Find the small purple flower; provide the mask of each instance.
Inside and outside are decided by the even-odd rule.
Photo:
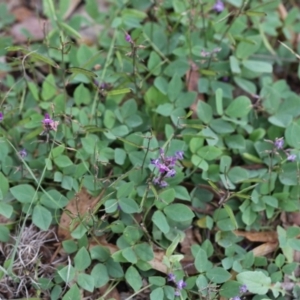
[[[158,176],[153,179],[153,184],[161,186],[159,187],[164,187],[168,186],[168,184],[164,179],[169,177],[173,177],[176,175],[176,171],[174,168],[176,164],[177,160],[179,160],[183,159],[183,151],[178,151],[172,156],[165,156],[164,148],[160,148],[159,151],[159,158],[155,159],[151,159],[150,162],[153,165],[157,168],[159,173]]]
[[[43,120],[42,119],[42,123],[44,127],[45,132],[49,132],[50,130],[57,131],[57,127],[59,123],[59,121],[55,121],[51,119],[48,113],[46,113]]]
[[[176,171],[174,169],[170,169],[172,170],[169,170],[165,176],[166,177],[174,177],[176,175]]]
[[[163,188],[168,186],[168,183],[166,181],[162,181],[158,184],[161,185],[159,186]]]
[[[0,112],[0,123],[3,119],[3,114],[4,113]]]
[[[173,273],[169,273],[168,276],[168,281],[176,282],[174,281],[176,281],[176,278],[174,274]]]
[[[282,137],[280,138],[276,138],[274,144],[275,148],[278,150],[284,149],[283,148],[284,142],[284,138]]]
[[[175,156],[178,160],[182,160],[183,158],[183,156],[184,152],[182,151],[177,151],[175,154]]]
[[[23,149],[19,151],[19,154],[21,158],[25,158],[27,155],[27,151],[24,149]]]
[[[294,162],[296,160],[297,156],[294,154],[289,154],[287,157],[287,161]]]
[[[176,290],[174,294],[176,296],[180,296],[180,291],[178,290]]]
[[[127,33],[125,33],[125,40],[130,43],[133,43],[131,36]]]
[[[156,167],[158,167],[160,173],[166,173],[170,171],[168,167],[167,166],[163,164],[160,164]]]
[[[240,300],[242,299],[238,296],[236,296],[231,299],[233,300]]]
[[[247,286],[248,285],[243,284],[243,285],[239,287],[239,291],[241,294],[246,293],[248,289]]]
[[[178,281],[177,284],[177,289],[180,290],[181,290],[186,287],[187,283],[186,285],[186,281],[185,283],[182,279]]]
[[[223,11],[225,7],[223,2],[220,0],[216,0],[216,1],[213,7],[214,10],[219,13]]]

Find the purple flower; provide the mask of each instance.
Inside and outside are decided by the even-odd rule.
[[[233,300],[240,300],[242,299],[238,296],[236,296],[231,299]]]
[[[216,1],[213,7],[214,10],[219,13],[223,11],[225,7],[223,2],[220,0],[216,0]]]
[[[276,138],[274,144],[275,148],[278,150],[282,149],[284,144],[284,140],[282,136],[281,138]]]
[[[0,112],[0,123],[3,119],[3,114],[4,113]]]
[[[180,291],[178,290],[176,290],[174,294],[176,296],[180,296]]]
[[[177,151],[175,154],[175,156],[178,160],[182,160],[183,158],[183,156],[184,152],[182,151]]]
[[[247,292],[247,290],[248,290],[246,285],[244,283],[243,285],[239,287],[239,292],[242,294]]]
[[[170,281],[175,282],[176,280],[175,275],[173,273],[169,273],[168,276],[168,281]]]
[[[21,158],[25,158],[27,155],[27,151],[24,149],[23,149],[19,151],[19,154]]]
[[[127,33],[125,35],[125,40],[130,43],[133,43],[131,36]]]
[[[177,284],[177,289],[180,290],[181,290],[186,287],[186,284],[182,279],[178,281]]]
[[[176,171],[174,168],[176,164],[177,160],[179,160],[183,159],[183,151],[177,151],[174,156],[165,156],[164,148],[160,148],[159,151],[159,158],[155,159],[151,159],[150,162],[153,165],[158,169],[159,175],[153,179],[153,184],[161,186],[159,187],[164,187],[168,186],[167,182],[163,180],[169,177],[173,177],[176,175]]]
[[[159,186],[163,188],[168,186],[168,183],[165,181],[161,181],[159,185],[161,185]]]
[[[44,118],[42,122],[44,127],[44,131],[47,132],[51,131],[49,130],[57,131],[57,127],[59,123],[58,121],[55,121],[51,119],[48,113],[46,113]]]
[[[176,175],[176,171],[174,169],[170,169],[172,170],[169,170],[165,176],[166,177],[174,177]]]
[[[289,154],[287,157],[287,161],[294,162],[296,160],[297,156],[294,154]]]

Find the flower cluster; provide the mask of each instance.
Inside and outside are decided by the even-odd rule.
[[[24,159],[27,155],[27,151],[24,149],[23,149],[18,152],[20,157]]]
[[[165,156],[164,150],[161,147],[160,152],[160,157],[156,159],[151,159],[151,164],[152,164],[158,169],[159,173],[159,175],[153,179],[153,183],[161,187],[165,187],[169,185],[166,183],[165,178],[171,177],[175,177],[176,171],[174,168],[176,164],[177,160],[182,160],[183,158],[183,151],[177,151],[174,156]]]
[[[295,161],[297,157],[296,154],[291,153],[291,149],[288,149],[284,150],[284,138],[282,137],[280,138],[276,138],[274,142],[272,142],[274,146],[276,152],[278,150],[283,150],[287,157],[287,161],[293,162]]]
[[[125,33],[125,40],[130,43],[133,43],[133,41],[131,37],[128,33]]]
[[[218,13],[222,12],[223,11],[225,7],[223,2],[220,0],[216,0],[215,5],[214,3],[213,9]]]
[[[48,113],[46,113],[44,118],[42,122],[44,129],[44,133],[47,133],[52,130],[55,131],[57,131],[57,127],[59,123],[58,121],[55,121],[51,119]]]
[[[174,282],[176,285],[175,296],[180,296],[180,291],[184,288],[185,288],[187,284],[182,279],[177,282],[176,283],[176,278],[174,274],[173,273],[169,273],[168,276],[168,281],[170,282]]]
[[[235,296],[235,297],[232,298],[232,300],[241,300],[241,298],[239,297],[243,294],[246,293],[248,289],[246,285],[244,284],[241,286],[240,286],[239,290],[240,296]]]

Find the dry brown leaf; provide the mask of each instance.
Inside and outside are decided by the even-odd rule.
[[[287,218],[288,218],[288,222],[291,224],[295,225],[296,226],[300,226],[300,213],[298,212],[290,212],[292,213],[288,213]]]
[[[121,300],[120,295],[117,289],[115,288],[109,292],[104,298],[105,299],[110,299]],[[103,286],[104,287],[99,288],[99,290],[101,294],[102,297],[106,292],[109,287],[108,283],[107,285]]]
[[[255,257],[256,256],[265,256],[273,252],[277,249],[278,245],[278,243],[277,242],[273,243],[267,242],[268,243],[261,244],[261,245],[257,247],[252,250]]]
[[[71,230],[70,226],[72,222],[72,229],[74,229],[78,226],[79,222],[79,218],[82,218],[88,214],[94,207],[98,202],[102,195],[101,194],[95,198],[93,197],[83,188],[68,204],[65,209],[61,216],[57,234],[60,240],[71,239]],[[75,219],[77,221],[72,221]]]
[[[14,43],[23,43],[27,41],[27,40],[34,41],[42,40],[44,37],[44,29],[46,21],[46,20],[37,17],[33,15],[20,23],[15,24],[11,27],[10,32],[11,36],[13,37]],[[23,32],[29,33],[30,38],[25,34]]]
[[[195,239],[194,232],[192,228],[190,228],[185,231],[185,237],[181,243],[180,242],[181,248],[181,252],[186,255],[191,254],[191,246],[194,244],[198,244],[198,243]]]
[[[268,232],[249,232],[239,231],[237,230],[233,232],[238,236],[242,236],[249,240],[249,241],[256,242],[264,242],[275,243],[278,241],[278,237],[276,232],[272,231]]]
[[[198,90],[198,81],[200,77],[199,69],[197,65],[194,62],[190,61],[189,63],[190,67],[189,69],[186,73],[186,81],[187,89],[189,92],[193,91],[197,93],[197,98],[195,102],[190,106],[190,108],[193,112],[193,118],[197,118],[196,109],[197,111],[197,105],[198,101],[204,101],[204,95],[199,93]]]
[[[19,6],[17,7],[12,9],[11,12],[14,16],[16,21],[18,22],[22,22],[29,18],[33,16],[33,12],[27,8],[23,6]]]

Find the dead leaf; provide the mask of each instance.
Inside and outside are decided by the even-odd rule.
[[[79,218],[81,219],[89,213],[94,207],[98,202],[102,195],[102,194],[95,198],[94,198],[83,188],[68,204],[62,213],[59,225],[57,234],[59,239],[62,240],[71,239],[71,228],[70,226],[72,222],[72,228],[73,230],[78,226],[79,222]]]
[[[190,92],[195,92],[197,93],[197,97],[195,102],[190,106],[190,108],[193,112],[193,118],[197,118],[197,112],[196,114],[198,100],[199,101],[204,101],[204,95],[198,92],[198,83],[200,76],[199,69],[197,65],[194,62],[190,61],[189,62],[190,67],[189,69],[186,73],[186,80],[187,90]]]
[[[110,299],[121,300],[120,295],[117,289],[116,288],[112,289],[107,295],[106,293],[109,287],[109,286],[107,283],[106,285],[100,288],[99,289],[99,290],[101,294],[101,296],[105,295],[106,296],[102,298],[106,300]]]
[[[278,237],[276,232],[272,231],[268,232],[249,232],[239,231],[237,230],[233,232],[238,236],[242,236],[249,240],[249,241],[256,242],[264,242],[275,243],[278,241]]]
[[[20,23],[17,23],[12,26],[10,30],[10,34],[13,38],[15,44],[16,42],[17,44],[26,42],[28,40],[32,41],[36,41],[43,40],[45,35],[44,30],[46,20],[37,17],[33,15],[33,16],[30,17],[24,20]],[[49,28],[46,29],[49,30]]]
[[[252,250],[255,257],[256,256],[265,256],[273,252],[277,249],[278,245],[278,242],[274,243],[266,242],[268,243],[261,244],[261,245],[257,247]]]
[[[33,12],[27,8],[23,6],[19,6],[12,9],[11,12],[14,16],[16,21],[18,22],[22,22],[29,18],[33,16]]]
[[[198,243],[195,238],[193,228],[188,228],[190,229],[185,230],[185,237],[181,243],[180,242],[181,248],[181,253],[187,255],[191,254],[191,246]]]

